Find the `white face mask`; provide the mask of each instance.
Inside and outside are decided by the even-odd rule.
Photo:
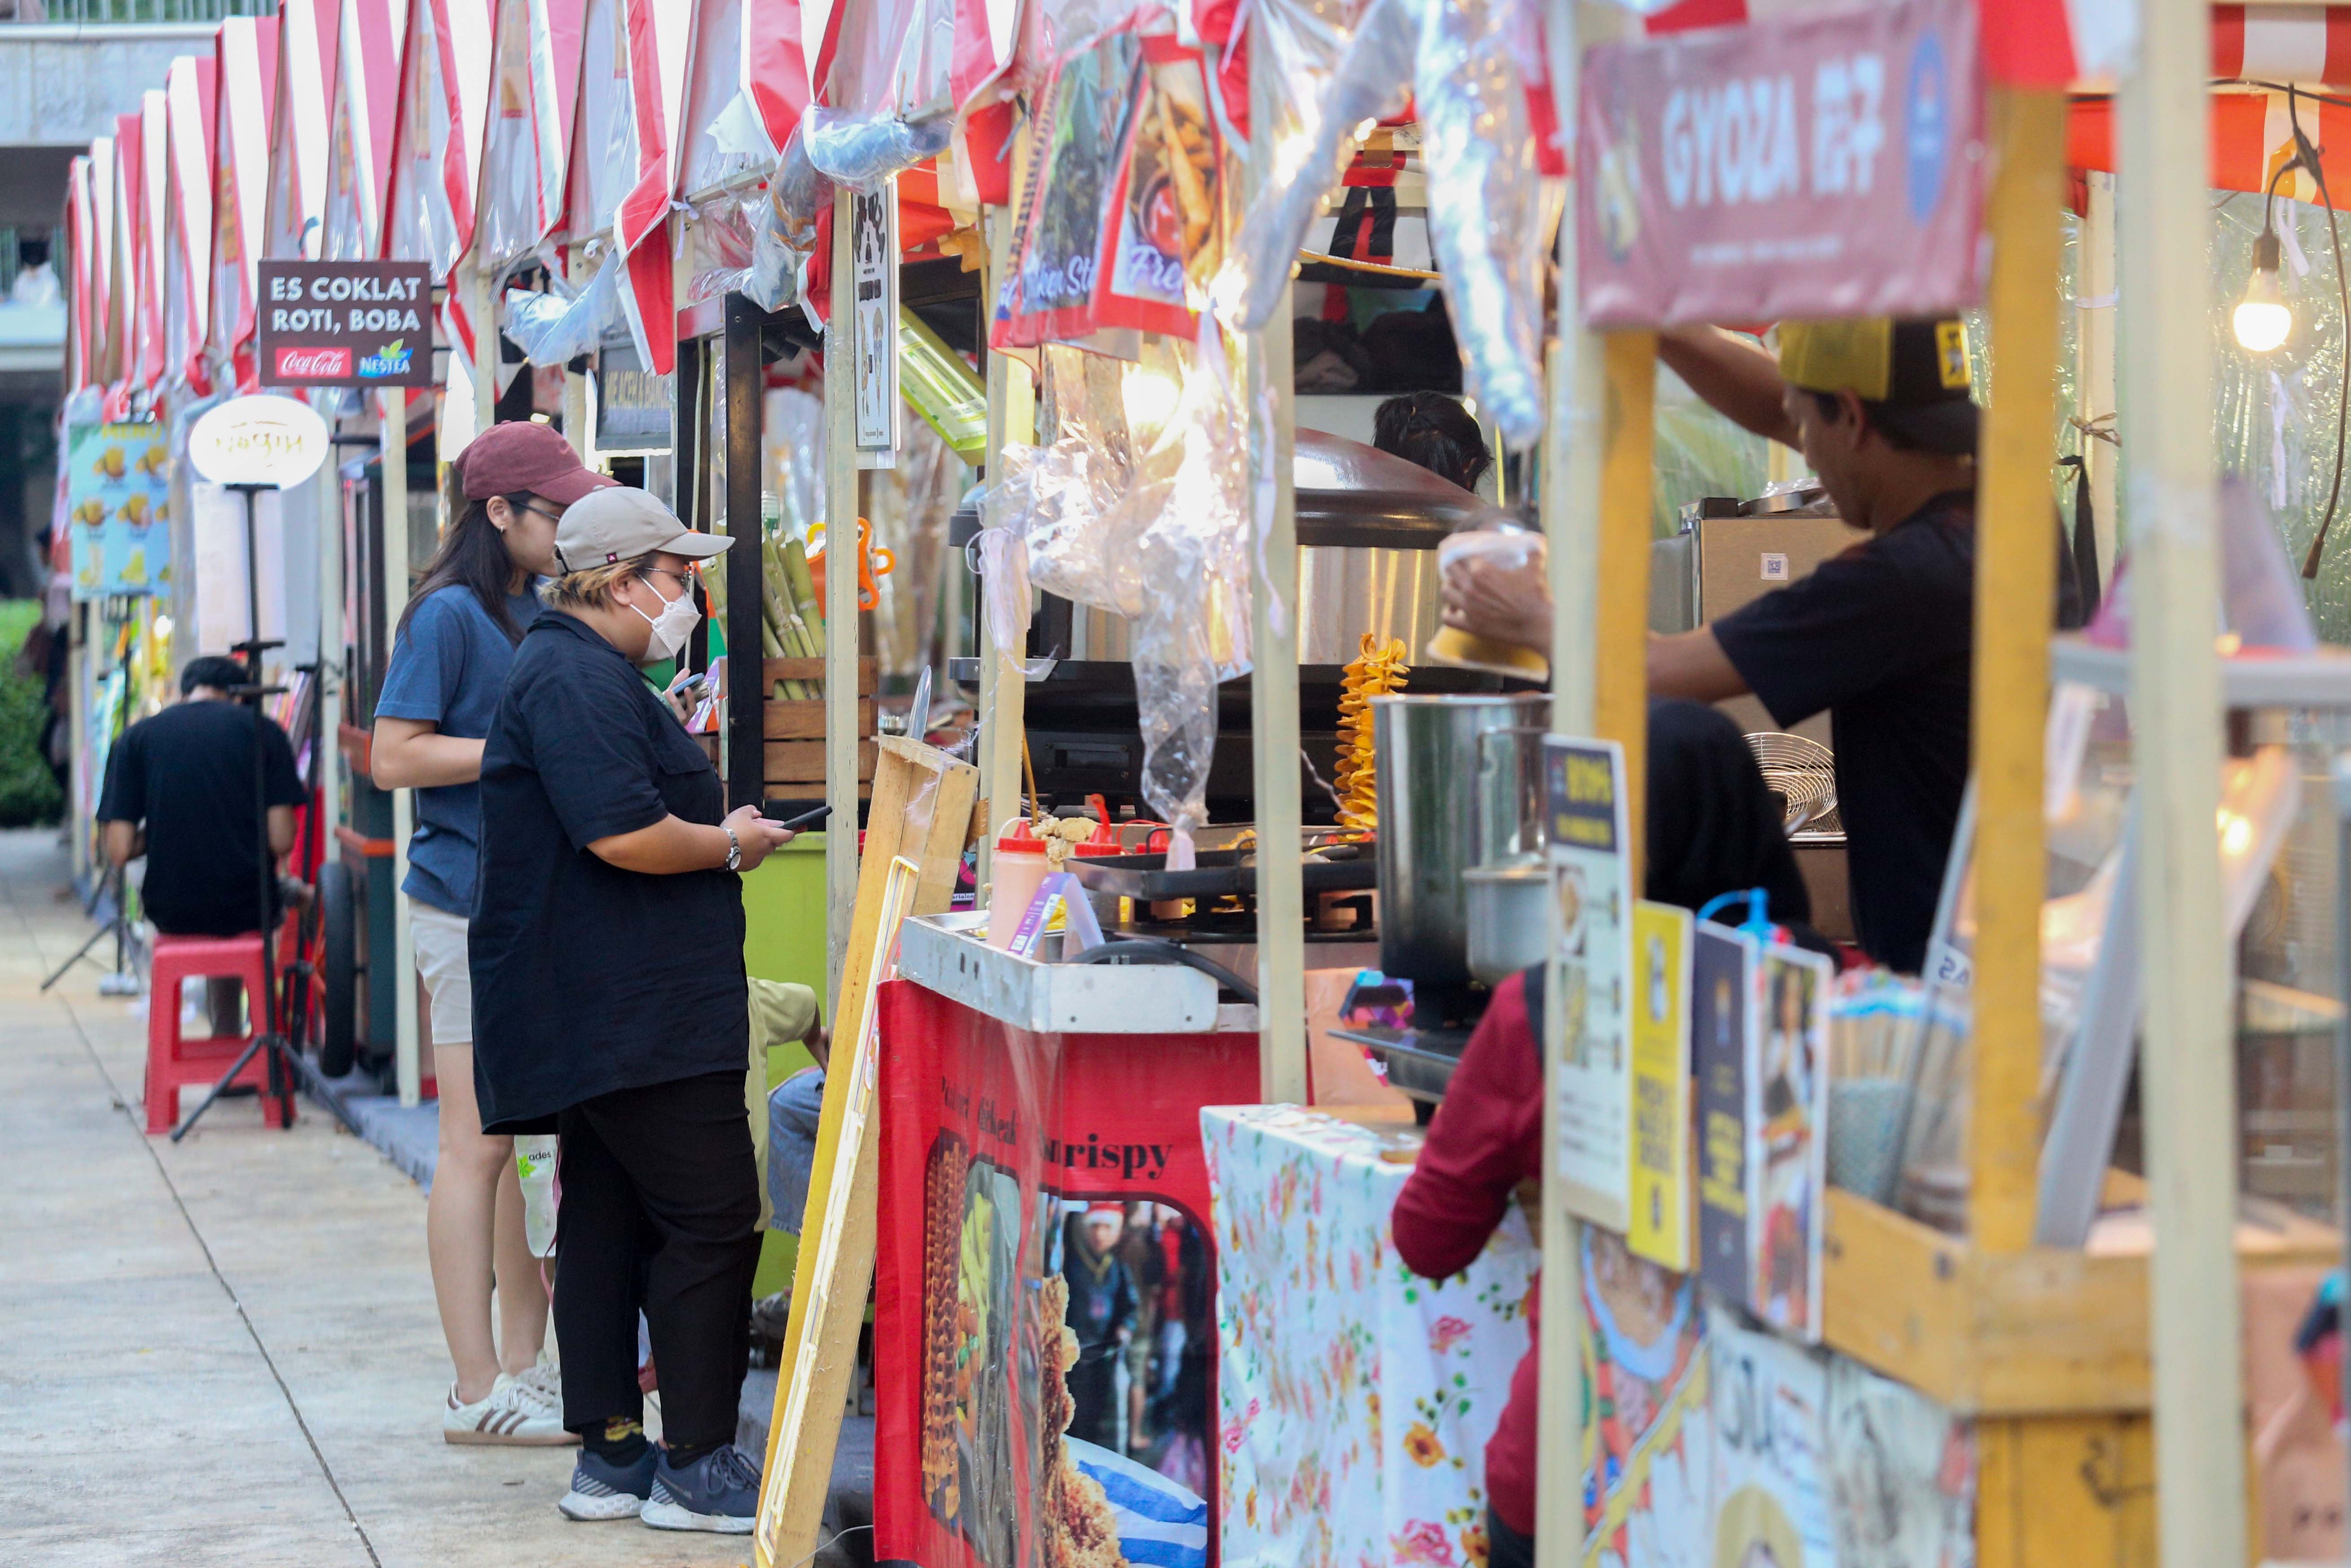
[[[664,598],[664,607],[659,616],[650,616],[634,605],[631,606],[652,628],[646,659],[649,664],[676,656],[701,619],[701,612],[695,606],[689,588],[674,600]],[[653,591],[660,597],[660,591],[656,588]]]

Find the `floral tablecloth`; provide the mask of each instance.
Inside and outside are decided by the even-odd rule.
[[[1389,1216],[1412,1166],[1383,1155],[1400,1148],[1399,1135],[1290,1106],[1205,1108],[1202,1113],[1218,1266],[1220,1511],[1222,1568],[1473,1568],[1486,1561],[1483,1449],[1499,1419],[1513,1369],[1530,1345],[1524,1301],[1540,1257],[1523,1217],[1515,1210],[1471,1269],[1444,1282],[1421,1280],[1403,1265],[1393,1247]]]

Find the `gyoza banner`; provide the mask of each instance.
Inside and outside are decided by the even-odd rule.
[[[1584,60],[1576,196],[1583,316],[1594,328],[1944,312],[1976,301],[1981,292],[1984,93],[1976,6],[1969,0],[1893,0],[1893,4],[1637,40],[1593,49]]]

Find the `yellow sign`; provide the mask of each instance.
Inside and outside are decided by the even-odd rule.
[[[1631,1040],[1632,1135],[1628,1145],[1630,1211],[1627,1243],[1633,1252],[1678,1273],[1692,1269],[1688,1194],[1691,1156],[1689,1047],[1689,993],[1693,921],[1688,910],[1640,900],[1634,905]]]

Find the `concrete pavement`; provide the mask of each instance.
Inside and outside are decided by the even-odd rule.
[[[151,1564],[322,1568],[652,1568],[747,1563],[748,1540],[657,1533],[633,1522],[573,1525],[555,1513],[572,1451],[453,1448],[440,1440],[437,1415],[450,1378],[425,1265],[423,1199],[414,1183],[307,1102],[291,1133],[264,1130],[255,1100],[222,1103],[181,1146],[142,1134],[144,1020],[138,1004],[97,996],[98,968],[84,964],[44,997],[39,980],[88,934],[55,832],[0,832],[0,1491],[16,1500],[0,1521],[0,1561],[13,1568]]]

